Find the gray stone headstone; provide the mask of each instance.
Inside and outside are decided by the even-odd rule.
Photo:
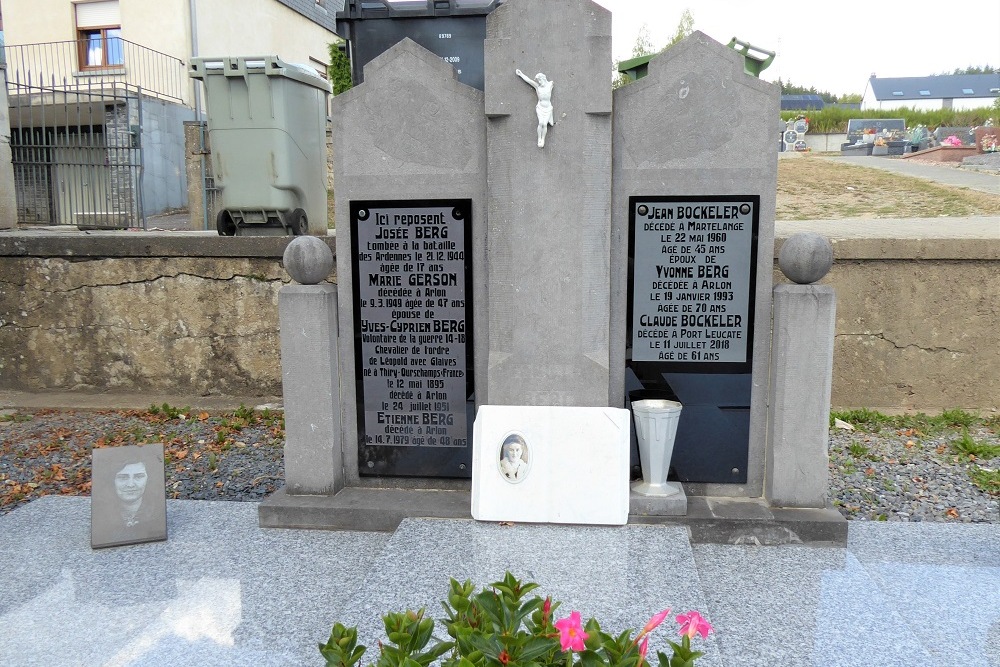
[[[358,431],[355,381],[363,369],[356,367],[353,301],[354,286],[351,265],[350,201],[364,200],[394,201],[448,199],[472,199],[473,255],[470,263],[477,275],[475,282],[479,291],[483,290],[486,183],[484,93],[458,82],[453,66],[407,38],[366,65],[364,83],[332,99],[334,169],[336,186],[335,199],[337,225],[338,287],[340,314],[340,352],[344,443],[344,467],[348,484],[358,480]],[[479,335],[481,321],[474,320],[476,344],[487,338]],[[477,380],[484,375],[476,368]],[[477,292],[477,301],[485,297]]]
[[[613,179],[611,252],[612,280],[612,391],[613,405],[621,405],[625,389],[629,255],[629,198],[635,196],[715,197],[724,195],[759,196],[759,231],[755,283],[750,289],[755,306],[752,351],[753,380],[745,390],[749,395],[749,460],[745,471],[733,465],[734,475],[746,474],[746,484],[712,484],[690,487],[692,493],[761,495],[763,487],[767,388],[771,298],[778,145],[775,140],[773,119],[779,115],[780,93],[776,86],[745,74],[740,54],[697,31],[649,62],[649,75],[614,92]],[[692,408],[687,419],[707,423],[724,421],[718,410],[702,416]],[[683,417],[673,458],[686,456],[682,443],[687,427]],[[731,397],[728,405],[745,407],[748,398],[741,391]],[[701,459],[707,455],[703,444],[699,444]]]
[[[609,269],[611,157],[611,89],[608,81],[611,58],[611,15],[606,9],[588,0],[510,0],[488,16],[485,61],[487,140],[489,157],[488,298],[488,364],[485,393],[479,403],[512,405],[595,406],[615,405],[609,394],[610,361],[609,334]],[[548,130],[544,149],[537,146],[536,91],[515,73],[519,69],[531,78],[542,72],[553,84],[551,101],[555,123]]]

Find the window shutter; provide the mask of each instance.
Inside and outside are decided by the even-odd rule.
[[[82,3],[76,5],[77,28],[83,28],[106,26],[120,26],[121,22],[118,0],[103,0],[98,2]]]

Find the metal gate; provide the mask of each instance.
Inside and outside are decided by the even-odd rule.
[[[12,161],[15,184],[18,224],[73,225],[85,229],[120,229],[145,226],[141,196],[141,184],[143,160],[141,142],[142,113],[141,92],[112,86],[48,86],[15,80],[8,82]]]

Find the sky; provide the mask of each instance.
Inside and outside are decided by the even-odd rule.
[[[642,24],[647,24],[652,42],[659,49],[674,35],[684,10],[688,9],[694,20],[694,27],[724,45],[734,38],[776,53],[775,60],[760,77],[771,82],[780,77],[784,81],[838,95],[849,93],[862,94],[872,72],[881,78],[920,76],[952,72],[956,68],[988,65],[1000,68],[1000,0],[964,0],[953,4],[900,2],[896,0],[841,0],[825,5],[809,2],[762,0],[594,0],[613,13],[613,57],[619,60],[629,59]]]

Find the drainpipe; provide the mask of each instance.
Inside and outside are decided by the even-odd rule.
[[[189,11],[192,57],[197,57],[199,54],[198,43],[197,20],[197,0],[189,0]],[[196,116],[195,120],[200,122],[201,116],[201,91],[200,82],[192,79],[194,87],[194,103]]]
[[[192,79],[194,88],[195,121],[199,123],[200,185],[202,192],[202,230],[209,230],[209,211],[207,191],[205,186],[206,180],[206,129],[201,123],[201,81]],[[197,17],[197,0],[189,0],[189,9],[192,57],[197,57],[199,53],[198,46]]]

